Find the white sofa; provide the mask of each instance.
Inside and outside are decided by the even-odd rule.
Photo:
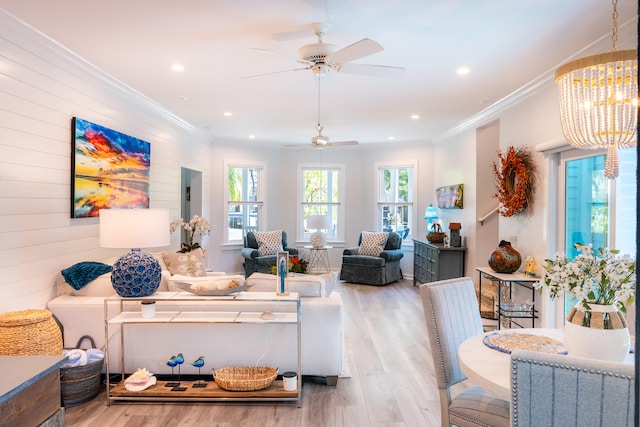
[[[125,327],[124,340],[124,373],[130,373],[143,367],[158,375],[170,374],[172,369],[165,364],[172,355],[182,352],[187,362],[181,367],[181,374],[197,374],[198,370],[187,363],[205,355],[205,366],[202,373],[210,376],[212,369],[235,365],[257,365],[276,366],[283,372],[297,369],[296,325],[258,324],[201,324],[179,325],[157,324],[130,324]],[[340,294],[332,291],[337,278],[335,274],[316,276],[306,275],[290,279],[290,291],[301,293],[301,369],[303,375],[325,377],[328,384],[335,384],[342,371],[344,347],[342,302]],[[115,294],[107,273],[76,292],[61,276],[57,283],[59,295],[48,303],[48,307],[64,327],[64,348],[73,348],[82,335],[93,336],[98,348],[105,348],[104,299]],[[182,303],[156,303],[157,310],[227,311],[250,311],[257,312],[282,310],[281,305],[256,301],[227,303],[216,301],[190,301]],[[120,355],[121,343],[120,328],[109,326],[109,373],[122,373],[122,366]],[[251,285],[249,292],[276,292],[276,276],[256,273],[245,280]],[[172,277],[163,265],[163,278],[158,292],[178,291],[172,284],[176,277]],[[127,309],[140,311],[139,302],[129,300]],[[109,304],[109,311],[117,308],[117,304]]]

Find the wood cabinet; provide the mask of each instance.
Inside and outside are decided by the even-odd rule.
[[[414,286],[418,283],[425,283],[464,276],[465,247],[447,247],[442,244],[432,243],[425,241],[414,239]]]

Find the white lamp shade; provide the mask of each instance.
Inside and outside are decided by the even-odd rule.
[[[100,246],[107,248],[147,248],[168,246],[170,242],[170,221],[169,210],[163,209],[103,209],[99,211],[100,227]]]
[[[331,225],[331,219],[329,215],[311,215],[305,218],[306,224],[306,230],[328,230]]]

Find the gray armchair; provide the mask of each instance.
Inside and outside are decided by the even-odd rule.
[[[360,234],[357,247],[343,249],[342,265],[340,279],[348,282],[373,285],[385,285],[398,280],[402,278],[400,267],[400,261],[404,255],[401,249],[402,240],[400,235],[395,232],[390,232],[383,251],[378,256],[358,255],[359,247],[362,242],[362,234]]]
[[[245,277],[247,277],[255,271],[270,274],[272,265],[276,263],[277,255],[271,255],[261,256],[258,250],[258,244],[253,232],[247,232],[244,238],[244,246],[241,252],[244,259]],[[284,251],[288,251],[290,256],[298,256],[298,248],[292,248],[287,246],[287,236],[285,231],[282,231],[282,246]]]

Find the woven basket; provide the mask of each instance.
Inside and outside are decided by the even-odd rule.
[[[67,408],[81,404],[91,400],[101,392],[102,388],[101,375],[104,363],[104,359],[100,359],[84,365],[74,367],[60,368],[61,378],[61,391],[63,406]],[[91,344],[91,348],[96,348],[95,342],[91,336],[85,335],[80,338],[75,348],[80,348],[82,341],[88,339]]]
[[[277,375],[278,368],[255,366],[235,366],[233,367],[226,367],[213,371],[213,376],[216,383],[223,389],[231,391],[251,391],[260,390],[271,386]]]
[[[37,309],[30,309],[0,314],[0,355],[61,355],[63,347],[62,334],[60,328],[49,310]]]

